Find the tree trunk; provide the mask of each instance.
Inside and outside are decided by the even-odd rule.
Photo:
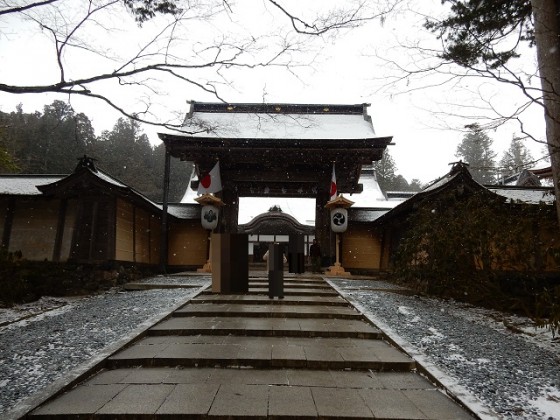
[[[545,110],[545,118],[547,142],[551,159],[554,187],[556,198],[557,217],[560,223],[560,96],[560,21],[560,0],[531,0],[534,20],[538,62],[543,94],[543,99]]]

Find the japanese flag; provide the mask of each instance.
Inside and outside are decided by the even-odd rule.
[[[215,193],[221,191],[222,187],[220,174],[219,161],[218,161],[209,173],[199,179],[199,183],[197,192],[199,195],[207,193]]]
[[[331,201],[335,199],[337,196],[337,188],[335,170],[335,166],[333,162],[333,164],[332,177],[330,187],[330,193],[329,191]]]

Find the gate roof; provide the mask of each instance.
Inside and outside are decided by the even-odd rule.
[[[377,137],[367,111],[368,104],[349,105],[261,104],[192,103],[181,133],[159,133],[160,137],[165,143],[172,156],[196,163],[199,173],[207,173],[219,159],[222,182],[234,184],[240,196],[259,196],[276,195],[312,197],[329,187],[333,161],[335,163],[338,191],[344,193],[360,192],[358,181],[362,165],[367,165],[382,158],[384,149],[391,141],[392,137]]]

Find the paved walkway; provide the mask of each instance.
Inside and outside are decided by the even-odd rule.
[[[267,278],[251,278],[249,295],[220,295],[204,292],[164,321],[152,327],[146,335],[108,359],[103,370],[63,395],[48,402],[34,411],[30,417],[63,418],[87,417],[132,418],[143,417],[214,418],[317,418],[450,419],[472,418],[468,413],[415,371],[415,361],[383,340],[383,334],[369,323],[322,279],[300,276],[285,279],[285,299],[268,299]]]

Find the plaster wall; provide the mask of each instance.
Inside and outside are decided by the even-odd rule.
[[[117,199],[116,224],[115,253],[115,259],[119,261],[127,261],[131,262],[134,261],[134,208],[132,204],[121,199]]]
[[[168,261],[169,265],[201,266],[207,261],[208,253],[208,232],[202,228],[199,220],[184,221],[171,223],[169,233],[169,248]]]
[[[24,199],[16,201],[8,250],[11,252],[21,251],[25,259],[32,260],[52,260],[58,221],[59,200],[33,200]]]
[[[147,211],[121,199],[117,199],[115,251],[115,259],[119,261],[135,262],[149,264],[157,264],[159,261],[159,246],[161,227],[161,219]]]
[[[68,200],[66,210],[64,224],[60,255],[60,261],[67,261],[69,257],[71,252],[73,236],[75,231],[76,220],[77,214],[78,204],[77,200]]]
[[[379,235],[372,229],[365,225],[350,225],[347,231],[343,234],[341,252],[342,265],[347,269],[355,268],[376,270],[380,269],[381,259],[381,243]]]

